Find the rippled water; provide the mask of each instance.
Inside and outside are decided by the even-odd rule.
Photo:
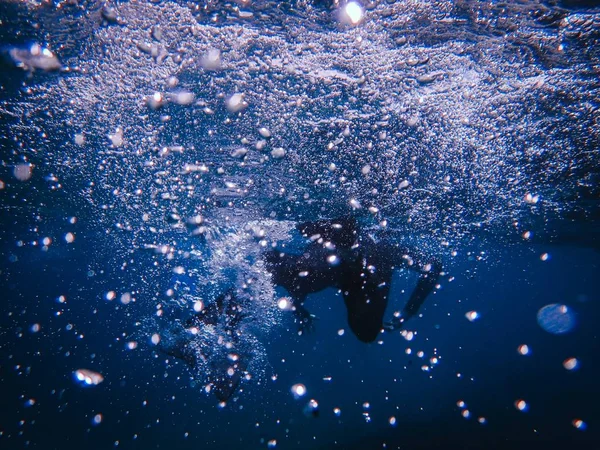
[[[2,282],[7,307],[2,319],[0,373],[9,401],[1,412],[0,443],[8,447],[64,448],[67,442],[94,447],[261,448],[428,448],[445,443],[460,448],[489,448],[490,442],[539,445],[552,441],[595,444],[599,416],[593,409],[600,397],[594,383],[598,295],[594,277],[599,265],[600,19],[596,2],[345,1],[210,1],[48,2],[4,2],[0,4],[0,103]],[[338,295],[331,289],[307,302],[317,315],[314,334],[299,336],[292,317],[278,301],[286,293],[274,287],[261,255],[274,244],[301,253],[305,242],[293,227],[299,222],[352,215],[375,241],[385,236],[440,259],[445,270],[439,287],[407,331],[381,334],[380,345],[353,342]],[[184,359],[162,350],[186,320],[231,287],[242,290],[242,331],[233,342],[225,343],[229,325],[220,323],[195,337],[194,353],[205,362],[189,368]],[[241,387],[224,408],[204,388],[221,374],[226,359],[243,362]],[[548,304],[569,305],[569,329],[542,313]],[[417,277],[404,272],[394,275],[394,297],[411,292]],[[89,370],[103,380],[82,391],[77,375]],[[481,401],[473,410],[459,405],[469,393]],[[307,397],[289,393],[299,383],[307,389]]]

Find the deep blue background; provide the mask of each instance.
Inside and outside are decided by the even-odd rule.
[[[456,277],[426,302],[422,318],[413,319],[408,328],[418,333],[410,343],[397,333],[382,335],[382,344],[363,345],[349,331],[338,337],[338,329],[346,329],[344,302],[331,290],[310,298],[307,305],[319,318],[314,334],[297,337],[291,316],[265,342],[269,364],[260,383],[246,383],[238,401],[218,409],[215,398],[190,385],[188,370],[182,362],[168,366],[148,341],[154,330],[134,325],[155,313],[156,299],[146,292],[129,305],[108,302],[102,297],[107,290],[126,291],[143,273],[146,255],[138,255],[136,268],[122,272],[95,246],[94,231],[58,218],[45,224],[57,236],[48,253],[30,245],[19,247],[8,237],[2,244],[2,276],[3,310],[0,316],[1,336],[0,369],[2,407],[0,411],[1,448],[112,448],[118,440],[120,448],[266,448],[268,439],[277,439],[277,448],[384,448],[461,448],[543,448],[560,443],[593,449],[599,441],[598,333],[600,313],[597,283],[599,252],[581,248],[535,245],[486,248],[487,259],[477,262],[458,257],[463,262],[449,267],[449,276]],[[544,305],[557,302],[568,304],[578,314],[574,332],[556,337],[546,332],[536,323],[536,312]],[[97,387],[82,388],[73,381],[72,372],[81,366],[102,372],[106,380]],[[423,349],[426,361],[436,349],[441,361],[429,372],[423,372],[416,352]],[[321,415],[309,418],[302,410],[311,397],[318,401]],[[27,226],[19,223],[3,230],[5,236],[28,236]],[[294,383],[305,383],[309,393],[296,401],[289,391]],[[561,363],[571,356],[580,360],[579,370],[568,372]],[[410,292],[416,278],[402,275],[394,281]],[[158,294],[167,286],[172,273],[165,268],[165,278],[155,280]],[[464,399],[472,417],[464,420],[455,402]],[[76,242],[68,246],[60,237],[69,230],[77,234]],[[526,399],[530,410],[520,413],[513,405],[517,399]],[[570,422],[579,417],[589,425],[586,431],[576,430]],[[124,343],[133,338],[141,345],[134,351],[125,350]],[[482,317],[471,323],[463,315],[473,309]],[[530,356],[518,355],[517,346],[527,344],[531,350]],[[93,427],[92,417],[103,413],[103,423]],[[549,251],[552,259],[543,263],[538,256]],[[33,334],[29,327],[40,322],[42,331]],[[66,295],[67,304],[56,303],[58,295]],[[392,415],[398,420],[394,428],[387,421]],[[37,401],[31,408],[24,405],[31,397]],[[476,422],[479,415],[487,419],[485,426]],[[342,415],[336,418],[332,408],[339,407]],[[408,294],[395,301],[398,309]],[[370,413],[371,423],[365,422],[364,411]]]

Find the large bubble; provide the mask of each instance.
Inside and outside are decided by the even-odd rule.
[[[554,303],[556,304],[550,304],[543,307],[538,311],[537,318],[538,324],[546,331],[552,334],[563,334],[569,332],[574,328],[576,320],[575,319],[575,315],[573,311],[565,305]]]

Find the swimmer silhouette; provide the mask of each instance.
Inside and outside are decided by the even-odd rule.
[[[238,389],[251,355],[245,350],[240,338],[243,331],[241,323],[245,316],[242,305],[233,290],[229,290],[182,324],[172,328],[161,336],[160,348],[162,352],[182,360],[188,364],[194,374],[201,363],[207,385],[220,402],[227,402]],[[206,336],[203,331],[208,330],[212,339],[206,340]]]
[[[389,330],[399,329],[405,321],[416,314],[427,297],[434,289],[442,269],[441,264],[436,258],[422,256],[418,251],[405,248],[395,244],[388,236],[379,241],[361,233],[354,218],[340,218],[340,219],[301,223],[296,228],[311,242],[301,255],[286,253],[274,249],[265,254],[266,267],[272,275],[273,283],[286,289],[292,298],[294,309],[301,331],[312,327],[312,317],[304,306],[305,299],[310,294],[318,292],[328,287],[334,287],[341,291],[346,306],[349,326],[358,339],[364,342],[373,342],[384,327],[383,318],[387,306],[393,270],[405,267],[420,273],[416,287],[399,316],[384,325]]]

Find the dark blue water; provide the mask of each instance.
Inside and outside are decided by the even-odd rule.
[[[99,251],[80,238],[67,249],[64,243],[47,252],[28,246],[18,249],[13,242],[3,243],[2,284],[4,310],[2,316],[2,406],[0,420],[4,448],[150,448],[265,448],[271,439],[277,439],[277,448],[403,448],[543,448],[558,443],[593,448],[598,438],[598,342],[597,325],[599,318],[597,276],[600,257],[596,251],[570,247],[530,246],[516,253],[514,248],[494,248],[486,261],[455,268],[456,277],[433,296],[409,328],[417,333],[410,343],[397,333],[382,335],[380,343],[362,344],[347,331],[340,337],[337,330],[347,329],[342,299],[331,290],[315,296],[306,304],[318,318],[314,333],[298,337],[290,315],[268,342],[268,365],[262,385],[245,384],[239,400],[219,409],[215,398],[190,385],[188,370],[183,364],[165,364],[165,355],[156,352],[145,334],[135,351],[125,349],[125,343],[135,331],[134,318],[152,314],[153,303],[140,298],[135,304],[120,305],[104,300],[103,295],[116,279],[113,267],[89,277],[85,261],[89,252]],[[558,336],[545,332],[535,320],[538,309],[553,302],[565,303],[576,313],[577,323],[572,332]],[[98,386],[80,387],[71,376],[81,366],[101,372],[106,380]],[[310,398],[319,401],[319,417],[308,416],[302,411]],[[294,383],[305,384],[307,396],[295,400],[289,390]],[[579,362],[578,370],[566,371],[562,362],[574,356]],[[421,368],[435,353],[440,361],[426,373]],[[471,417],[465,420],[456,402],[464,401]],[[477,311],[481,318],[471,323],[464,316],[467,311]],[[589,426],[579,431],[570,423],[579,418]],[[521,413],[513,403],[525,399],[528,410]],[[522,343],[531,351],[526,357],[516,351]],[[398,286],[409,285],[415,280],[398,278]],[[96,413],[104,417],[99,425],[91,424]],[[549,251],[551,259],[543,263],[538,256]],[[41,327],[37,333],[30,330],[37,322]],[[63,294],[67,303],[56,301]],[[389,417],[397,419],[392,428]]]
[[[204,1],[200,2],[64,2],[0,3],[0,449],[436,449],[497,449],[600,448],[599,334],[600,312],[599,68],[600,22],[597,2],[362,2],[364,17],[354,25],[340,14],[347,2],[298,0],[287,2]],[[298,222],[354,216],[361,227],[361,239],[395,236],[396,242],[442,262],[440,285],[402,331],[382,332],[374,343],[361,343],[349,329],[343,296],[331,288],[308,297],[305,307],[316,316],[313,331],[300,335],[293,313],[277,309],[277,299],[285,294],[261,265],[263,252],[275,243],[299,254],[308,243],[293,228]],[[251,292],[254,303],[244,312],[242,348],[251,348],[247,376],[224,405],[204,388],[214,380],[214,358],[195,368],[164,350],[170,331],[188,321],[199,298],[206,308],[230,287]],[[416,272],[395,272],[386,320],[403,307],[417,282]],[[87,385],[75,376],[84,368],[102,376],[98,385]],[[226,104],[234,93],[242,93],[249,106],[239,111]],[[568,310],[571,318],[539,316],[541,308],[554,304],[553,312]],[[204,55],[215,49],[221,51],[219,67],[208,67]],[[307,393],[296,399],[291,387],[302,383]],[[156,91],[163,104],[155,108],[147,101]],[[178,100],[181,92],[194,95],[193,105]],[[112,139],[122,127],[124,142]],[[264,126],[273,134],[267,138],[258,130]]]

